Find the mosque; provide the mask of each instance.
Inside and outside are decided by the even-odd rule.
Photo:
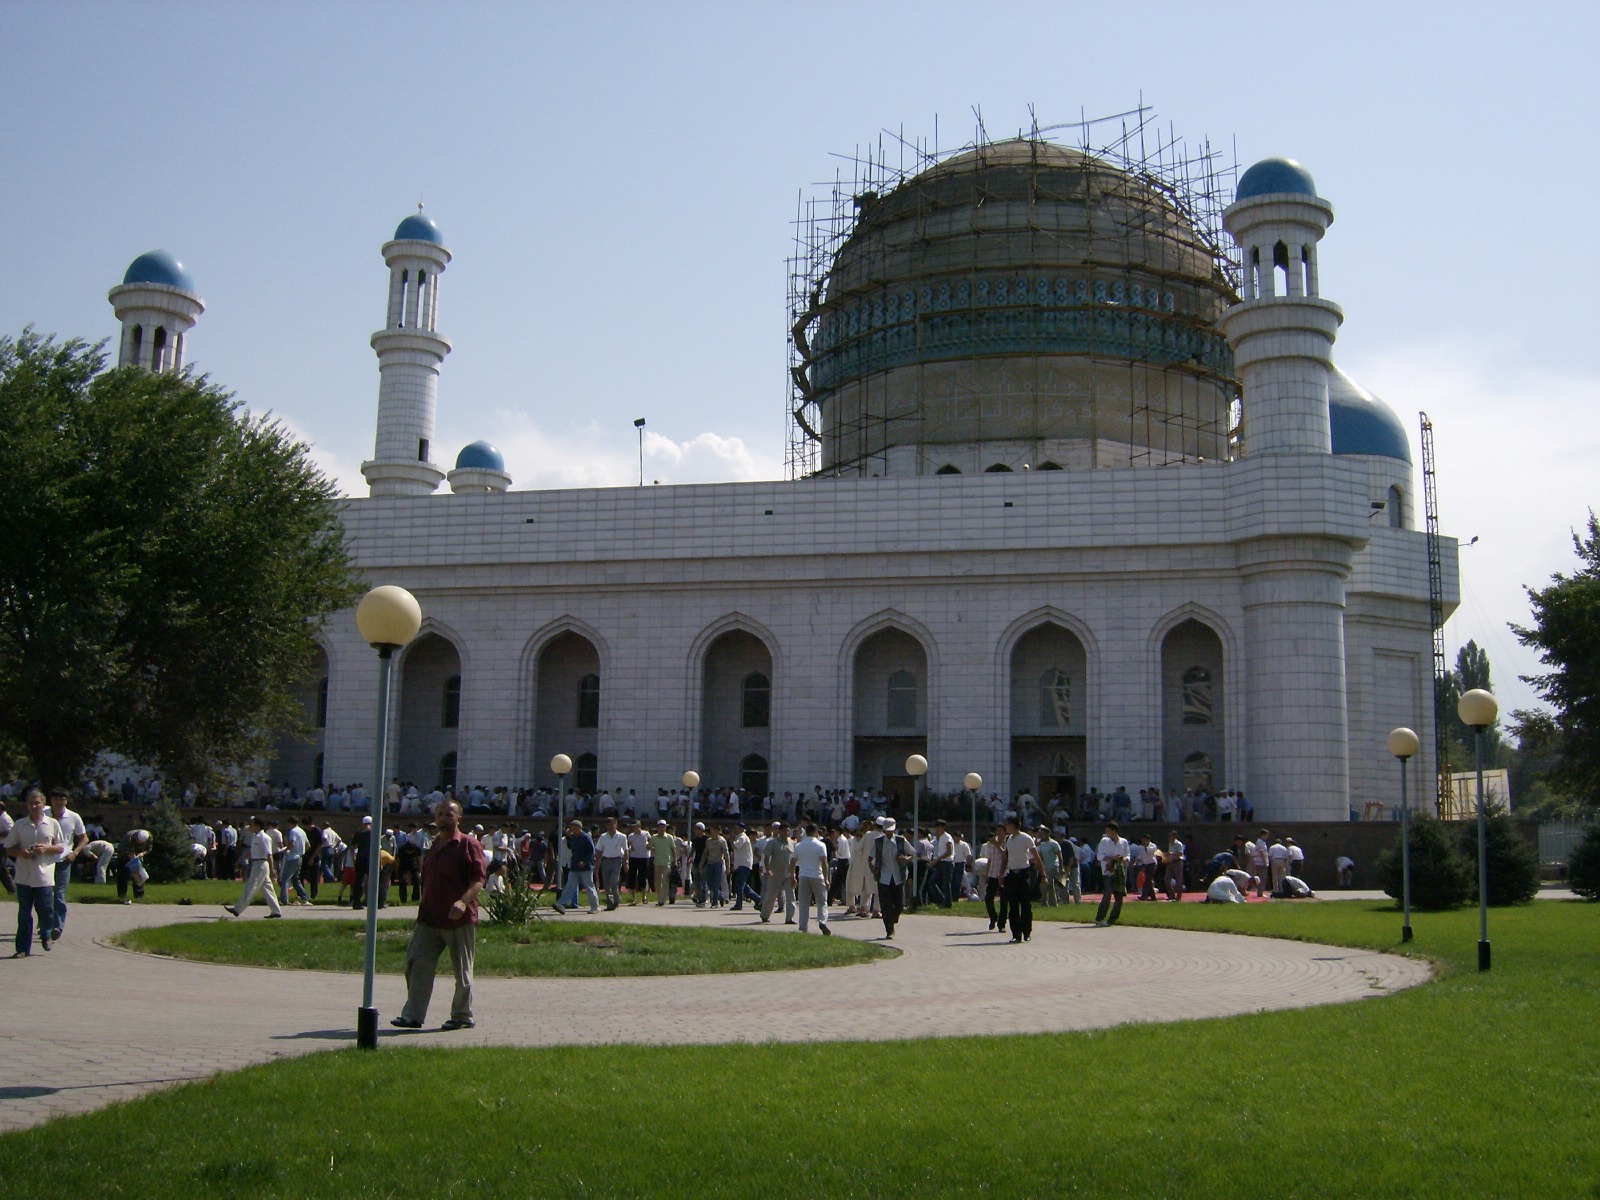
[[[444,470],[432,436],[448,339],[439,332],[439,283],[452,257],[434,220],[411,214],[381,248],[388,275],[386,321],[370,340],[380,367],[374,455],[361,467],[370,491],[343,504],[349,547],[364,578],[411,589],[426,619],[395,671],[391,775],[415,782],[554,787],[552,756],[570,755],[575,788],[653,792],[695,769],[705,785],[761,793],[847,787],[905,791],[907,755],[926,756],[928,788],[953,793],[974,770],[1000,795],[1074,796],[1091,788],[1242,789],[1265,820],[1334,821],[1394,788],[1386,732],[1406,724],[1421,735],[1412,794],[1432,791],[1432,631],[1428,558],[1407,431],[1393,412],[1332,364],[1341,309],[1319,294],[1319,246],[1335,215],[1302,165],[1270,158],[1240,174],[1213,238],[1180,194],[1125,166],[1033,136],[976,145],[859,196],[796,312],[792,342],[796,422],[809,456],[791,480],[517,492],[496,448],[474,441]],[[298,786],[369,779],[378,660],[344,612],[330,619],[304,696],[311,737],[284,742],[269,778]],[[109,296],[122,327],[121,362],[176,370],[203,303],[189,274],[168,254],[140,256]],[[1457,603],[1456,542],[1442,542],[1446,612]]]

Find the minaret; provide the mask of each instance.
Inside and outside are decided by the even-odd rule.
[[[117,365],[135,366],[154,371],[178,371],[183,365],[186,335],[206,308],[186,268],[165,250],[155,250],[136,257],[127,270],[123,282],[107,294],[122,327]]]
[[[381,251],[391,273],[385,329],[373,334],[370,342],[379,360],[380,380],[375,458],[361,465],[372,496],[425,495],[435,491],[446,475],[431,459],[440,364],[451,349],[450,341],[436,332],[438,280],[451,258],[436,224],[424,215],[420,212],[403,220]]]
[[[1244,271],[1240,302],[1226,310],[1220,324],[1231,344],[1242,384],[1244,452],[1247,456],[1330,452],[1328,381],[1332,346],[1343,315],[1338,306],[1319,297],[1317,244],[1334,218],[1331,204],[1317,196],[1311,174],[1291,159],[1266,159],[1254,165],[1241,176],[1233,203],[1223,213],[1224,224],[1242,251]]]

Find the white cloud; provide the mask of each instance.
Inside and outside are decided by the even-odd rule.
[[[265,417],[278,423],[294,438],[306,445],[313,463],[334,482],[340,492],[346,495],[366,495],[367,484],[359,469],[361,459],[351,457],[337,449],[314,441],[297,423],[278,412],[250,410],[252,417]]]
[[[1536,657],[1508,630],[1508,623],[1526,624],[1530,617],[1524,586],[1544,586],[1553,572],[1570,570],[1575,563],[1570,531],[1584,525],[1589,507],[1600,509],[1600,421],[1600,376],[1564,373],[1526,364],[1526,356],[1515,347],[1445,341],[1408,347],[1347,366],[1358,381],[1383,398],[1405,421],[1417,446],[1417,410],[1427,411],[1435,426],[1441,532],[1461,540],[1462,605],[1445,627],[1452,664],[1455,650],[1471,637],[1488,651],[1503,712],[1534,703],[1533,691],[1516,677],[1541,669]],[[1417,459],[1417,486],[1421,486],[1421,455]]]

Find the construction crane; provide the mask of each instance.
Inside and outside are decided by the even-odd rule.
[[[1448,759],[1446,715],[1443,711],[1446,670],[1443,562],[1438,512],[1433,425],[1425,411],[1420,416],[1429,584],[1430,612],[1433,648],[1433,680],[1436,787],[1436,815],[1443,818],[1452,810],[1454,797],[1453,782]]]

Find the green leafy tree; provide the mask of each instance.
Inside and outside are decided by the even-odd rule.
[[[1581,565],[1572,575],[1557,573],[1545,589],[1526,589],[1534,617],[1531,627],[1512,626],[1521,643],[1539,651],[1546,673],[1524,677],[1552,709],[1547,713],[1516,713],[1517,722],[1541,734],[1557,746],[1557,762],[1547,777],[1553,787],[1590,805],[1600,805],[1600,523],[1591,509],[1585,534],[1574,533],[1573,540]]]
[[[1539,864],[1537,849],[1522,836],[1508,812],[1498,804],[1488,806],[1485,822],[1486,867],[1489,906],[1502,906],[1526,903],[1535,898],[1539,888]],[[1475,819],[1466,823],[1462,833],[1462,853],[1470,865],[1470,900],[1478,900],[1478,827]]]
[[[1440,911],[1457,907],[1467,901],[1474,891],[1470,869],[1457,844],[1443,823],[1423,813],[1414,813],[1408,827],[1411,864],[1411,896],[1413,908],[1424,911]],[[1403,862],[1399,844],[1380,855],[1375,865],[1385,893],[1399,900],[1403,890]]]
[[[193,840],[188,827],[170,801],[162,798],[151,811],[148,826],[151,837],[151,845],[145,856],[144,863],[152,882],[160,883],[181,882],[194,878],[195,861],[192,849]]]
[[[1440,681],[1436,716],[1446,733],[1448,759],[1454,770],[1471,770],[1475,763],[1474,734],[1459,718],[1457,706],[1462,693],[1474,689],[1493,690],[1491,666],[1487,654],[1475,641],[1470,639],[1458,652],[1454,669],[1446,673]],[[1486,767],[1499,764],[1505,755],[1498,723],[1484,731],[1484,760]]]
[[[307,669],[324,616],[352,602],[358,590],[342,539],[335,488],[308,459],[305,447],[272,419],[254,417],[204,377],[105,367],[103,348],[45,338],[29,330],[16,340],[0,337],[0,476],[7,488],[0,519],[0,737],[23,746],[37,775],[48,783],[74,784],[98,751],[110,750],[160,767],[177,780],[198,782],[267,751],[276,732],[294,728],[300,716],[287,687]]]
[[[1568,882],[1573,891],[1582,898],[1592,901],[1600,900],[1600,825],[1595,825],[1589,831],[1585,838],[1572,852],[1568,865]]]

